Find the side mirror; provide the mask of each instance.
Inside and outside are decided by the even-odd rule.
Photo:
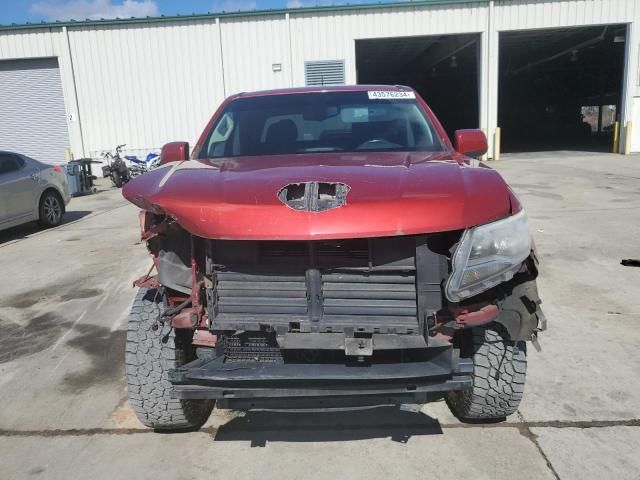
[[[482,130],[476,129],[455,130],[454,147],[457,152],[470,157],[479,157],[487,153],[488,147],[486,136]]]
[[[190,159],[189,158],[189,146],[188,142],[171,142],[164,145],[161,150],[160,157],[160,163],[161,165],[172,162],[178,162]]]

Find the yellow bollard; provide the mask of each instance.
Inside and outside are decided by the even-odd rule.
[[[493,160],[496,161],[500,160],[500,153],[501,131],[500,127],[497,127],[494,134]]]
[[[614,125],[614,131],[613,146],[612,153],[619,153],[619,144],[620,126],[620,122],[616,121]]]
[[[632,121],[628,121],[626,125],[625,134],[624,155],[629,155],[631,151],[632,126]]]
[[[482,161],[487,161],[488,159],[488,153],[486,153],[479,159]],[[481,129],[481,131],[485,134],[485,138],[487,134],[487,130],[484,128]]]

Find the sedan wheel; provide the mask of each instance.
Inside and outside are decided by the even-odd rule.
[[[64,210],[63,204],[59,196],[53,192],[47,192],[42,198],[40,203],[39,220],[41,225],[45,227],[53,227],[58,225],[61,223]]]

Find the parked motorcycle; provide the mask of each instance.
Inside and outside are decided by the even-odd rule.
[[[123,159],[121,158],[120,153],[125,144],[119,145],[115,148],[115,155],[108,151],[103,153],[103,161],[108,164],[102,167],[103,178],[110,177],[112,183],[115,187],[120,188],[131,179],[131,174],[129,168]]]
[[[141,159],[134,155],[129,156],[125,155],[125,159],[134,164],[130,168],[131,177],[135,177],[155,168],[159,165],[160,156],[156,153],[149,153],[145,160]]]

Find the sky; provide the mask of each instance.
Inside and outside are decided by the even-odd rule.
[[[73,19],[78,20],[90,19],[139,17],[213,12],[281,8],[297,8],[301,7],[379,2],[379,0],[223,0],[0,0],[0,24],[22,23]]]

